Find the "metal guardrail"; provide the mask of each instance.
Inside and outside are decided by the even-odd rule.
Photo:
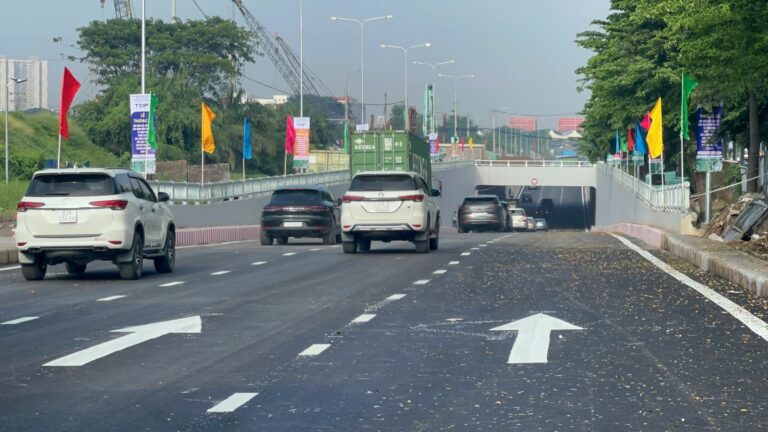
[[[474,162],[475,166],[490,167],[521,167],[526,168],[533,167],[537,168],[552,167],[579,167],[590,168],[596,166],[588,161],[544,160],[476,160]]]
[[[339,170],[323,172],[259,178],[237,181],[207,183],[203,187],[199,183],[164,181],[153,180],[148,182],[156,193],[163,192],[168,193],[172,201],[214,202],[258,196],[271,192],[279,187],[297,185],[327,185],[338,184],[350,181],[350,174],[348,170]],[[452,161],[433,164],[433,170],[438,171],[456,168],[462,166],[473,166],[473,161]]]
[[[598,163],[597,169],[610,176],[616,181],[624,185],[628,188],[632,190],[635,196],[655,210],[674,213],[688,213],[690,209],[690,183],[686,181],[682,186],[680,184],[660,186],[653,186],[623,171],[618,168],[609,166],[604,163]]]

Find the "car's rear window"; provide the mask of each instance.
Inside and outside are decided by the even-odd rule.
[[[516,210],[511,210],[513,216],[525,216],[525,214],[524,210],[518,209],[514,209]]]
[[[307,189],[297,189],[295,190],[278,190],[273,193],[270,204],[282,205],[291,204],[322,204],[321,194],[319,191]]]
[[[413,177],[406,175],[362,175],[353,177],[349,190],[354,191],[409,191],[418,189],[415,181]]]
[[[31,181],[25,196],[35,197],[52,196],[70,196],[77,197],[96,196],[113,195],[117,193],[115,183],[113,178],[104,174],[45,174],[34,177]]]

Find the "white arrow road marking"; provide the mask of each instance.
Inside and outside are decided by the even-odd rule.
[[[391,300],[393,301],[402,299],[402,298],[406,297],[406,294],[393,294],[387,298],[387,300]]]
[[[121,337],[74,353],[47,363],[43,365],[52,367],[63,366],[81,366],[114,353],[167,334],[190,333],[201,333],[201,320],[199,316],[185,318],[154,323],[115,330],[111,332],[130,333]]]
[[[366,323],[372,320],[376,315],[377,314],[362,314],[350,322],[354,324],[357,323]]]
[[[461,262],[457,261],[451,261],[450,260],[449,265],[457,265]]]
[[[1,325],[14,325],[34,320],[38,319],[40,317],[27,316],[29,317],[23,317],[8,321],[1,323],[0,324]]]
[[[444,274],[448,271],[444,269],[440,269],[435,271],[432,273],[438,275]]]
[[[418,280],[414,282],[413,281],[413,285],[424,285],[428,283],[430,281],[428,280]]]
[[[259,266],[263,265],[267,263],[266,261],[257,261],[259,262],[255,262],[250,265],[254,266]]]
[[[324,351],[332,345],[329,344],[314,344],[309,347],[300,353],[299,356],[314,356],[318,355]]]
[[[161,287],[169,287],[184,284],[184,282],[182,281],[175,281],[171,282],[159,285]]]
[[[0,268],[0,271],[5,271],[19,269],[22,267],[19,265],[15,266],[2,268]]]
[[[210,274],[213,276],[223,275],[232,272],[230,271],[217,271]]]
[[[126,295],[114,295],[116,296],[112,296],[99,299],[96,301],[103,302],[107,302],[115,300],[126,297]]]
[[[254,397],[258,395],[258,393],[235,393],[223,401],[211,408],[206,411],[209,413],[227,413],[232,412],[249,401]]]
[[[497,327],[491,329],[491,331],[517,331],[518,333],[508,359],[508,364],[535,363],[547,363],[547,358],[550,341],[550,333],[554,330],[583,330],[583,328],[574,325],[567,322],[542,313],[539,313],[534,315]]]
[[[471,254],[471,252],[465,252],[461,253],[461,256],[470,256]]]

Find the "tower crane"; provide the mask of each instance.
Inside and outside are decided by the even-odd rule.
[[[119,19],[133,19],[133,14],[131,0],[113,0],[115,9],[116,17]],[[106,0],[101,0],[101,7],[103,8],[105,4]]]

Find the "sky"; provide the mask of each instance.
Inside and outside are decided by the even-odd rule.
[[[404,92],[404,56],[401,50],[380,48],[380,44],[408,46],[429,42],[431,47],[409,50],[409,60],[433,63],[454,59],[456,63],[438,67],[438,73],[453,75],[475,74],[475,78],[458,81],[458,113],[470,116],[484,126],[490,126],[491,111],[495,109],[519,114],[538,115],[541,127],[553,127],[558,115],[574,115],[581,110],[588,94],[577,92],[576,68],[585,64],[591,54],[574,43],[577,33],[591,28],[591,21],[605,18],[609,12],[608,0],[303,0],[304,32],[304,62],[338,95],[343,95],[345,73],[350,73],[350,96],[360,99],[360,38],[360,28],[357,24],[330,20],[331,15],[358,19],[393,14],[393,19],[372,22],[365,25],[365,96],[369,114],[381,114],[385,91],[389,102],[402,100]],[[62,68],[68,66],[84,85],[74,103],[96,96],[98,88],[90,84],[87,65],[62,60],[62,55],[82,55],[75,46],[78,29],[92,21],[114,18],[113,0],[107,0],[102,9],[100,0],[2,0],[3,24],[0,28],[0,56],[19,59],[34,57],[49,60],[49,85],[50,107],[57,108]],[[295,52],[299,52],[299,0],[243,0],[246,7],[271,33],[280,33]],[[424,86],[431,80],[432,69],[427,66],[408,64],[408,101],[422,112]],[[245,75],[279,89],[289,88],[267,57],[260,57],[246,68]],[[233,18],[243,27],[245,22],[230,0],[196,0],[204,14]],[[453,112],[454,83],[451,79],[435,78],[436,112]],[[146,16],[167,20],[171,18],[171,0],[146,0]],[[193,0],[177,0],[177,14],[182,20],[204,18]],[[242,84],[250,96],[268,98],[280,92],[245,80]],[[141,0],[132,0],[134,13],[140,17]],[[61,42],[54,44],[53,37],[62,37]],[[504,115],[499,114],[496,120],[501,123]]]

